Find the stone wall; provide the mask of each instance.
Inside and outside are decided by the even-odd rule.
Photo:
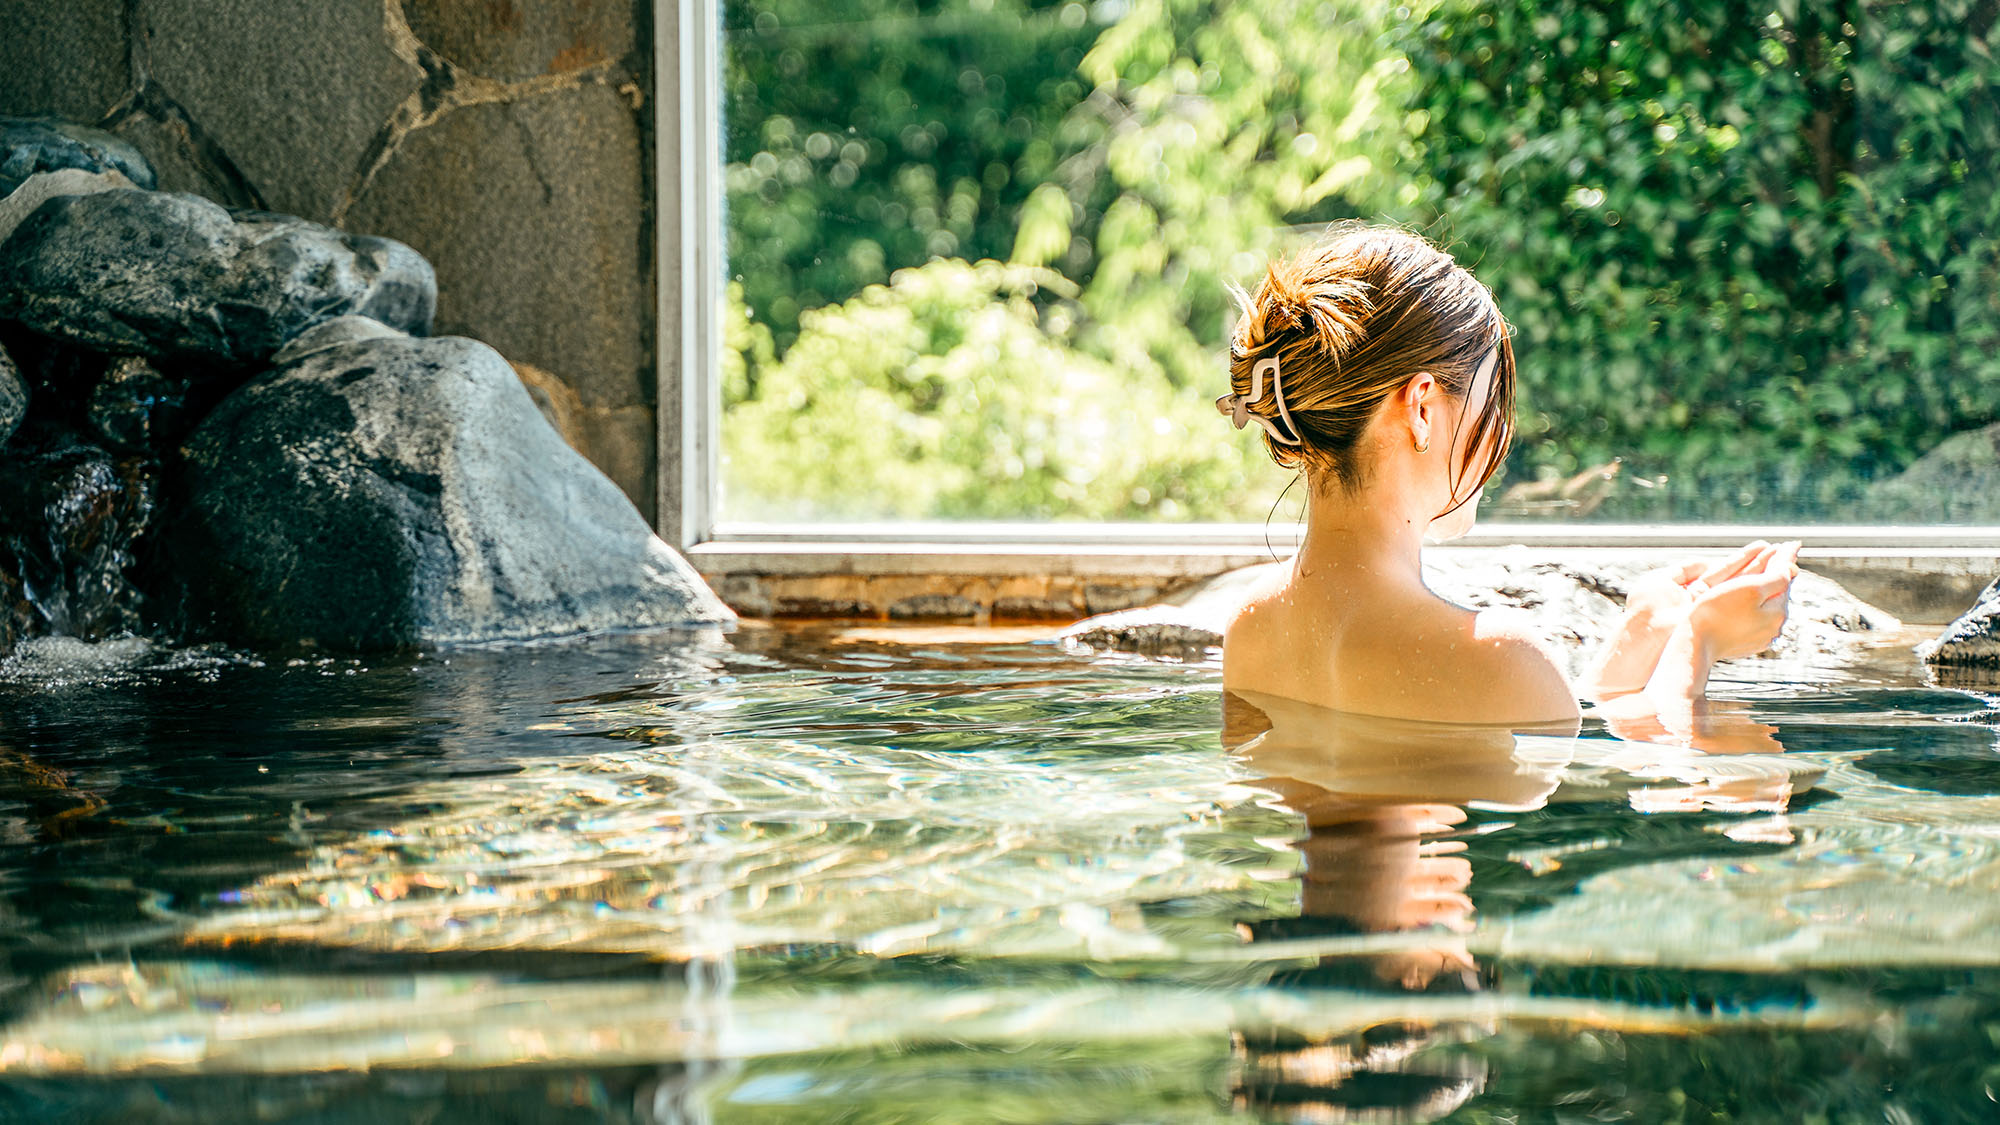
[[[133,144],[153,163],[162,190],[195,192],[232,207],[268,209],[410,244],[434,264],[438,279],[437,331],[485,340],[524,369],[524,380],[567,438],[657,522],[652,199],[652,15],[648,0],[0,0],[0,116],[52,115],[107,129]]]

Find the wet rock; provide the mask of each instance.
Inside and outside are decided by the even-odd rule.
[[[8,647],[23,636],[57,634],[95,640],[140,628],[140,593],[126,575],[134,560],[135,543],[148,527],[155,505],[155,485],[143,458],[120,458],[88,444],[54,436],[37,448],[13,452],[0,461],[0,635],[0,647]]]
[[[651,531],[619,489],[566,446],[540,415],[507,362],[484,344],[461,338],[368,337],[375,330],[344,320],[317,328],[290,348],[291,362],[239,388],[202,422],[186,443],[188,511],[172,555],[197,612],[229,637],[254,644],[314,643],[345,650],[525,639],[612,629],[727,621],[731,616],[688,565]]]
[[[400,339],[407,335],[377,320],[362,315],[344,315],[321,323],[296,337],[272,357],[272,366],[279,367],[291,365],[308,356],[343,345],[378,339]]]
[[[29,393],[27,385],[13,359],[4,346],[0,346],[0,446],[4,446],[15,432],[26,413]]]
[[[90,172],[74,169],[64,169],[54,172],[39,173],[30,177],[10,194],[0,199],[0,242],[5,242],[19,224],[49,199],[62,195],[92,194],[96,192],[134,186],[130,180],[117,171]]]
[[[34,174],[70,169],[91,173],[116,171],[138,187],[150,189],[156,184],[153,170],[136,148],[108,132],[47,118],[0,117],[0,195],[11,193]]]
[[[1512,610],[1526,614],[1553,643],[1572,677],[1580,675],[1597,646],[1621,620],[1626,593],[1641,574],[1682,559],[1655,555],[1638,562],[1538,558],[1523,548],[1438,553],[1426,567],[1426,582],[1441,596],[1468,607]],[[1289,561],[1250,567],[1216,576],[1156,605],[1084,619],[1063,632],[1064,642],[1079,648],[1197,659],[1222,642],[1224,629],[1256,587]],[[1794,584],[1788,623],[1767,655],[1804,666],[1847,654],[1857,643],[1901,628],[1896,618],[1852,596],[1829,578],[1803,571]]]
[[[165,447],[183,435],[193,422],[189,379],[166,375],[145,360],[135,356],[115,357],[90,395],[86,414],[92,430],[115,450],[138,452]]]
[[[1982,591],[1972,608],[1953,622],[1937,637],[1919,646],[1916,652],[1927,665],[1943,668],[2000,668],[2000,580],[1996,580]]]
[[[286,216],[257,212],[230,212],[197,196],[116,189],[91,195],[57,197],[40,206],[0,248],[0,317],[107,352],[138,354],[154,359],[207,359],[227,370],[262,363],[300,331],[330,317],[356,312],[418,334],[429,330],[435,305],[435,281],[428,263],[404,244],[352,235]]]

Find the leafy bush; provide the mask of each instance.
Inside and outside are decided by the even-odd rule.
[[[1742,5],[1703,0],[1666,4],[1514,0],[1497,4],[1447,3],[1398,38],[1420,78],[1410,155],[1418,221],[1446,233],[1497,294],[1520,331],[1522,427],[1514,473],[1558,475],[1620,456],[1641,476],[1664,474],[1670,487],[1614,498],[1602,515],[1841,518],[1872,478],[1901,468],[1949,433],[2000,419],[2000,214],[1990,180],[2000,162],[1999,65],[1988,46],[1993,7],[1961,1]]]
[[[1123,371],[1072,346],[1073,288],[1060,275],[1043,268],[943,259],[902,271],[843,303],[802,313],[797,339],[781,358],[756,373],[757,397],[733,406],[725,433],[727,503],[733,517],[749,519],[1226,519],[1247,502],[1246,489],[1268,498],[1283,484],[1254,441],[1232,433],[1211,406],[1177,392],[1161,377]],[[768,335],[738,299],[729,313],[737,356],[769,357]],[[731,393],[741,394],[742,375],[731,375]]]
[[[1724,3],[1720,0],[1443,0],[1394,9],[1358,0],[1259,5],[1235,0],[967,1],[857,0],[833,20],[812,0],[728,0],[730,254],[738,279],[725,429],[731,517],[1260,518],[1283,479],[1207,405],[1221,389],[1229,282],[1252,282],[1269,255],[1348,215],[1403,221],[1447,245],[1492,286],[1520,334],[1522,434],[1502,482],[1558,478],[1621,459],[1598,518],[1921,518],[1941,515],[1869,482],[1899,471],[1950,434],[2000,421],[2000,65],[1989,44],[2000,5],[1981,0]]]

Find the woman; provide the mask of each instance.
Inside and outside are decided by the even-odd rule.
[[[1289,568],[1278,568],[1226,630],[1224,684],[1353,713],[1432,721],[1543,725],[1576,721],[1579,697],[1525,622],[1494,611],[1475,612],[1437,597],[1421,580],[1421,544],[1462,535],[1472,524],[1480,491],[1502,460],[1511,440],[1515,369],[1507,327],[1489,291],[1447,255],[1418,236],[1397,229],[1346,227],[1293,259],[1277,261],[1246,303],[1232,343],[1231,391],[1217,405],[1240,428],[1255,420],[1275,461],[1303,471],[1308,499],[1306,538]],[[1649,709],[1686,710],[1701,698],[1713,663],[1763,650],[1782,626],[1798,547],[1753,543],[1724,564],[1658,573],[1633,592],[1625,619],[1585,687],[1597,699],[1626,698]]]

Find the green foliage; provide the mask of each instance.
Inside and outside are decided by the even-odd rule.
[[[1388,190],[1408,67],[1380,52],[1384,9],[1350,0],[1269,9],[1222,0],[1141,0],[1103,28],[1088,24],[1084,5],[972,0],[922,9],[894,0],[864,0],[828,24],[821,7],[791,0],[742,0],[728,5],[730,265],[746,309],[732,313],[732,349],[756,338],[783,352],[781,368],[753,358],[730,360],[724,442],[731,451],[728,509],[736,518],[902,516],[1262,519],[1282,482],[1253,438],[1227,430],[1208,405],[1220,391],[1231,282],[1250,282],[1295,226],[1354,213],[1347,197]],[[994,417],[928,403],[908,424],[875,494],[850,480],[837,496],[809,500],[798,484],[840,446],[851,465],[879,457],[890,403],[883,386],[816,377],[812,423],[777,424],[777,391],[762,384],[766,368],[803,378],[792,354],[811,335],[816,365],[889,377],[883,356],[832,357],[829,335],[806,328],[813,307],[840,302],[898,269],[951,258],[996,257],[1059,271],[1080,289],[1021,386],[1047,388],[1049,371],[1067,370],[1128,408],[1099,444],[1106,471],[1057,485],[1043,468],[1012,475],[993,438]],[[1005,440],[1011,447],[1066,426],[1045,416]],[[1088,458],[1029,449],[1020,455],[1077,470]],[[1181,437],[1174,457],[1155,461],[1156,426]],[[911,464],[934,466],[922,483],[889,478]],[[838,337],[857,349],[876,348],[875,338],[862,331]],[[1024,421],[1048,397],[1024,394]],[[848,423],[864,427],[845,439],[828,436]]]
[[[1269,5],[1230,0],[860,0],[834,9],[806,0],[727,0],[729,252],[740,304],[731,310],[725,427],[732,517],[1261,518],[1282,477],[1214,417],[1233,284],[1253,281],[1268,256],[1350,215],[1401,220],[1442,241],[1491,285],[1520,335],[1522,431],[1507,477],[1559,477],[1619,458],[1626,468],[1598,518],[1827,519],[1925,516],[1868,483],[1898,471],[1949,434],[2000,421],[2000,100],[1991,0],[1639,3],[1634,0],[1447,0],[1395,9],[1361,0]],[[1091,440],[1050,404],[1077,400],[1107,428]],[[1179,450],[1148,444],[1161,419]]]
[[[1660,4],[1515,1],[1498,4],[1447,3],[1398,38],[1420,78],[1410,156],[1415,218],[1447,233],[1520,329],[1522,427],[1514,471],[1556,475],[1621,456],[1640,477],[1666,475],[1669,487],[1615,498],[1601,515],[1840,519],[1871,477],[1901,468],[1948,432],[2000,419],[2000,311],[1991,173],[2000,159],[1994,94],[2000,70],[1985,42],[1993,12],[1971,2],[1735,5],[1697,0]]]
[[[1091,318],[1085,344],[1125,368],[1159,367],[1180,386],[1219,387],[1223,345],[1235,312],[1227,287],[1254,282],[1269,256],[1297,238],[1292,228],[1375,210],[1393,186],[1408,66],[1380,45],[1389,11],[1381,4],[1336,0],[1307,4],[1253,4],[1219,0],[1137,0],[1118,23],[1106,29],[1081,65],[1096,92],[1076,113],[1104,123],[1103,168],[1118,190],[1095,233],[1095,270],[1085,281],[1083,305]]]
[[[1074,288],[1047,268],[944,259],[902,271],[844,303],[803,313],[798,337],[781,360],[759,372],[757,397],[734,406],[725,433],[727,501],[733,516],[752,519],[1225,519],[1262,451],[1250,440],[1233,441],[1212,408],[1177,393],[1161,379],[1122,371],[1075,348],[1068,338]],[[733,338],[749,342],[760,332],[739,304],[730,314]],[[1258,494],[1273,495],[1270,472],[1256,480]]]
[[[725,181],[731,275],[780,348],[790,345],[802,310],[846,300],[866,285],[886,281],[893,270],[939,257],[1006,258],[1014,245],[1019,211],[1034,189],[1063,176],[1063,159],[1100,138],[1070,136],[1064,118],[1090,91],[1076,70],[1097,34],[1080,5],[1044,0],[980,0],[942,5],[908,0],[724,0]],[[1080,199],[1101,211],[1108,196]],[[1075,267],[1066,247],[1053,260]]]

